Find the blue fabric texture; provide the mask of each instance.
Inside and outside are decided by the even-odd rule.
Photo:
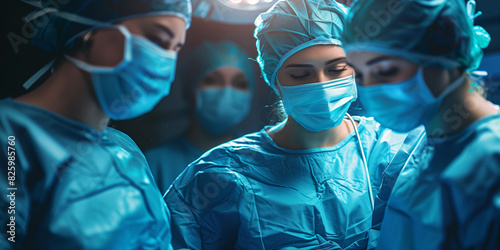
[[[2,148],[0,158],[3,163],[7,163],[8,146],[15,147],[15,180],[12,186],[8,181],[7,169],[0,171],[0,189],[15,188],[15,215],[15,224],[16,235],[15,244],[2,237],[0,249],[54,249],[171,249],[170,214],[155,184],[145,158],[134,142],[126,135],[110,127],[101,132],[81,123],[73,121],[46,110],[9,99],[0,100],[0,135],[3,139],[0,143]],[[2,195],[0,202],[1,209],[7,213],[11,200],[8,196]],[[1,225],[7,225],[10,216],[1,216]],[[15,146],[8,144],[8,136],[15,136]]]
[[[377,249],[391,250],[402,249],[427,249],[431,250],[444,249],[500,249],[500,133],[498,129],[500,125],[500,114],[487,117],[475,122],[458,134],[444,139],[427,138],[426,142],[418,148],[417,157],[412,156],[396,182],[387,206],[387,210],[382,225]]]
[[[189,28],[191,20],[191,2],[188,0],[86,0],[72,0],[60,1],[42,0],[41,4],[45,10],[53,8],[58,11],[72,14],[104,23],[110,24],[121,20],[148,15],[166,15],[177,16],[186,21],[186,29]],[[76,22],[70,21],[57,15],[57,12],[50,12],[32,21],[31,24],[37,30],[31,42],[36,46],[49,51],[58,51],[71,48],[73,39],[84,32],[97,27],[90,25],[83,24]],[[25,0],[25,2],[39,2],[41,1]]]
[[[346,52],[357,51],[370,51],[404,58],[420,65],[440,67],[447,69],[457,67],[461,67],[469,71],[477,69],[483,57],[482,49],[487,47],[491,38],[485,30],[478,26],[474,27],[471,15],[476,13],[469,13],[464,0],[379,0],[359,0],[352,7],[344,24],[345,29],[342,38]]]
[[[284,62],[291,56],[299,51],[315,45],[341,45],[340,40],[344,22],[347,15],[347,7],[342,4],[332,0],[305,0],[291,1],[279,0],[268,11],[259,15],[255,21],[256,28],[254,34],[258,54],[257,59],[265,82],[278,94],[279,93],[275,86],[275,82],[278,71]]]
[[[161,192],[165,193],[168,188],[182,171],[192,162],[201,156],[205,152],[195,147],[189,142],[185,136],[180,136],[175,138],[146,151],[145,155],[149,164],[157,185]]]
[[[334,147],[299,150],[292,150],[279,147],[264,129],[259,132],[250,134],[217,147],[209,151],[194,162],[176,179],[164,197],[172,214],[172,240],[174,248],[205,249],[282,249],[288,247],[303,249],[366,249],[370,240],[372,221],[380,223],[381,218],[373,218],[365,172],[354,132]],[[388,165],[401,147],[406,136],[380,127],[373,119],[354,117],[360,123],[358,127],[363,147],[367,158],[373,193],[378,195],[383,178],[383,173],[389,168],[399,168],[403,165]],[[387,173],[396,173],[400,170],[391,170]]]

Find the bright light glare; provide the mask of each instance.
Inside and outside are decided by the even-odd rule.
[[[250,11],[255,12],[250,15],[257,15],[271,6],[273,2],[275,2],[278,0],[191,0],[195,2],[198,1],[214,1],[219,3],[231,9],[248,12]],[[240,14],[236,14],[235,18],[237,18],[238,17],[236,16]],[[244,13],[239,13],[242,14]],[[254,18],[249,18],[252,19]]]

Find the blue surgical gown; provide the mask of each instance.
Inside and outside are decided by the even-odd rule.
[[[180,136],[164,143],[149,150],[145,153],[148,162],[156,182],[161,192],[164,193],[180,173],[192,162],[202,155],[205,152],[197,148],[190,143],[185,136]]]
[[[438,249],[500,249],[500,115],[494,115],[482,119],[472,124],[458,134],[444,139],[427,138],[427,142],[417,149],[420,151],[418,159],[412,157],[398,178],[388,203],[386,212],[380,233],[378,248],[382,250],[417,249],[433,250]]]
[[[359,249],[366,249],[366,243],[359,243],[366,239],[373,222],[366,175],[354,132],[348,135],[344,140],[334,147],[299,150],[290,150],[278,146],[264,129],[259,132],[250,134],[219,146],[209,151],[190,165],[174,182],[164,197],[172,214],[172,243],[175,248],[204,249],[288,249],[311,249],[324,242],[328,242],[332,249],[346,248],[357,244]],[[405,135],[395,133],[382,127],[372,119],[354,117],[360,122],[358,127],[364,151],[367,157],[373,193],[378,194],[385,171],[405,140]]]
[[[10,223],[10,215],[15,217],[15,244],[2,236],[0,249],[9,249],[9,243],[13,249],[171,249],[170,216],[166,205],[154,182],[145,158],[134,142],[123,133],[109,127],[101,132],[79,122],[73,121],[44,109],[9,99],[0,100],[0,137],[1,153],[0,158],[2,169],[0,176],[1,202],[1,225]],[[15,179],[12,183],[7,181],[12,174],[7,173],[7,151],[15,152]],[[15,213],[6,215],[12,203],[6,192],[14,192]],[[8,145],[8,136],[15,136],[15,145]]]

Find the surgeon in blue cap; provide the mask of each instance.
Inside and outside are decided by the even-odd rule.
[[[255,37],[257,41],[258,61],[265,80],[281,99],[287,119],[278,124],[244,136],[210,150],[190,165],[174,182],[164,197],[172,214],[172,240],[174,248],[203,249],[360,249],[373,248],[376,237],[376,230],[392,187],[391,183],[422,137],[423,129],[408,135],[395,133],[381,126],[371,118],[351,117],[346,113],[350,105],[357,97],[353,71],[346,63],[340,37],[348,8],[338,2],[330,0],[309,0],[287,1],[281,0],[256,19]]]
[[[251,105],[251,100],[254,89],[254,82],[252,62],[244,50],[234,43],[229,41],[213,42],[207,41],[191,52],[187,59],[181,64],[176,81],[182,86],[184,97],[190,104],[190,122],[185,132],[181,135],[157,146],[147,151],[146,156],[160,191],[165,192],[175,179],[188,165],[199,157],[206,151],[218,145],[236,138],[242,135],[233,129],[248,115]]]
[[[345,21],[343,41],[348,52],[348,60],[355,68],[361,102],[370,114],[384,126],[403,132],[424,124],[427,134],[426,142],[416,151],[420,158],[410,160],[395,184],[381,228],[378,249],[500,249],[500,108],[486,100],[479,91],[475,70],[479,65],[483,55],[482,49],[489,45],[490,37],[482,27],[473,25],[473,20],[480,14],[475,12],[475,1],[451,0],[428,1],[424,0],[358,0]]]
[[[31,43],[43,49],[57,52],[61,55],[29,80],[25,86],[29,87],[49,67],[53,72],[39,86],[28,93],[15,99],[8,98],[0,101],[0,126],[2,170],[0,184],[1,189],[10,192],[0,198],[0,205],[5,214],[0,217],[2,226],[8,225],[9,233],[2,232],[0,249],[171,249],[170,215],[153,178],[144,156],[136,145],[127,135],[106,125],[110,119],[120,120],[133,118],[149,112],[167,93],[174,78],[177,52],[183,45],[191,14],[190,2],[185,0],[154,1],[150,0],[71,0],[67,1],[28,1],[40,8],[27,17],[37,32]]]

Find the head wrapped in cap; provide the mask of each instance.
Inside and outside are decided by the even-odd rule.
[[[369,51],[401,57],[424,66],[433,66],[447,69],[457,67],[462,67],[469,71],[477,68],[483,56],[482,49],[488,46],[490,39],[489,34],[482,28],[478,26],[473,26],[474,7],[467,10],[463,0],[358,0],[351,9],[344,27],[343,41],[346,52],[355,51]]]
[[[186,21],[186,29],[188,29],[191,21],[191,4],[189,0],[63,0],[56,1],[50,0],[35,1],[25,0],[24,1],[42,8],[42,10],[32,13],[31,16],[41,16],[31,21],[35,26],[37,30],[31,42],[36,46],[49,51],[58,51],[72,47],[72,43],[74,39],[87,30],[95,28],[101,25],[110,24],[122,20],[149,15],[163,15],[176,16]],[[36,21],[47,17],[48,21],[44,22]]]
[[[254,23],[256,27],[254,36],[257,40],[256,44],[258,52],[257,60],[260,66],[265,82],[274,89],[276,93],[279,93],[275,86],[275,82],[278,70],[287,59],[294,54],[306,48],[316,45],[341,45],[340,39],[345,18],[347,14],[347,9],[344,5],[332,0],[295,0],[293,1],[281,0],[276,3],[266,12],[259,15]]]
[[[208,74],[220,67],[236,67],[242,70],[246,77],[251,91],[253,91],[254,87],[253,67],[246,52],[234,43],[229,41],[213,42],[208,42],[208,41],[201,44],[201,45],[191,52],[187,59],[184,61],[179,69],[177,81],[180,81],[184,89],[184,93],[187,99],[194,93],[197,87]]]

